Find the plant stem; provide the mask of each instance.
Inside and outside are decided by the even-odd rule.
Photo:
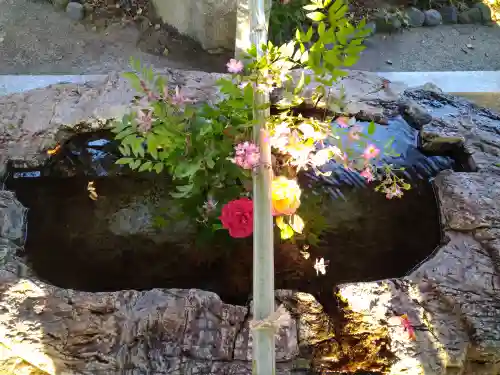
[[[259,91],[254,87],[254,119],[256,123],[254,130],[254,140],[260,147],[261,162],[253,178],[254,208],[253,269],[253,320],[260,320],[267,319],[275,310],[274,289],[274,262],[273,225],[271,191],[272,170],[271,163],[271,149],[269,141],[266,122],[270,115],[269,107],[266,105],[264,110],[262,107],[269,102],[269,95]],[[252,330],[253,340],[253,375],[275,375],[275,345],[274,332],[272,328]],[[268,11],[270,0],[250,0],[249,6],[251,34],[251,40],[257,49],[257,58],[263,56],[262,44],[267,44]]]

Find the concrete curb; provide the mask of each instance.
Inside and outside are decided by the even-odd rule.
[[[63,83],[83,83],[91,81],[104,79],[107,75],[0,75],[0,95],[4,95],[13,93],[17,93],[34,89],[41,88],[54,84]]]
[[[377,72],[378,75],[388,79],[393,82],[400,82],[410,87],[420,86],[430,82],[441,88],[444,92],[457,93],[500,93],[500,71],[451,71],[447,72]],[[104,79],[107,75],[0,75],[0,95],[4,95],[38,88],[42,88],[52,84],[63,83],[83,83],[91,81]]]
[[[444,72],[383,72],[375,73],[393,82],[400,82],[405,84],[410,87],[420,86],[430,82],[434,84],[445,92],[452,93],[500,93],[500,71],[448,71]]]

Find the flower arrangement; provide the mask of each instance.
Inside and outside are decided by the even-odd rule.
[[[268,95],[281,89],[283,98],[266,120],[265,141],[270,143],[273,157],[272,165],[266,166],[273,171],[271,191],[274,222],[282,240],[294,240],[298,237],[307,241],[318,236],[307,224],[311,217],[303,217],[302,208],[312,201],[304,195],[296,177],[301,171],[308,170],[320,175],[327,175],[321,168],[327,163],[337,163],[347,170],[359,173],[368,182],[378,182],[376,189],[385,194],[388,199],[399,197],[411,187],[395,174],[392,165],[382,165],[380,161],[382,153],[391,153],[390,144],[382,151],[371,142],[377,126],[372,121],[366,130],[357,125],[355,120],[340,112],[328,89],[338,78],[347,75],[339,68],[354,65],[363,49],[362,40],[369,33],[363,21],[354,27],[345,17],[347,7],[342,0],[313,0],[305,9],[315,25],[307,30],[297,30],[293,41],[276,47],[269,41],[264,47],[264,55],[258,57],[255,46],[249,50],[246,64],[233,58],[227,64],[227,70],[232,75],[217,82],[222,97],[216,104],[196,103],[178,87],[172,88],[149,68],[142,67],[138,61],[131,60],[136,73],[125,74],[140,95],[142,109],[125,115],[114,127],[123,157],[117,163],[128,165],[132,170],[161,172],[165,170],[173,179],[177,190],[171,196],[185,203],[185,212],[200,224],[200,229],[212,231],[224,229],[234,238],[251,237],[253,229],[252,175],[261,162],[258,146],[252,139],[254,95],[258,92]],[[313,100],[326,103],[321,116],[306,117],[300,113],[304,90],[313,80],[318,84]],[[298,81],[294,80],[292,69],[304,68],[314,72],[308,75],[303,71]],[[325,46],[333,43],[335,47],[329,50]],[[309,210],[318,214],[320,210]]]

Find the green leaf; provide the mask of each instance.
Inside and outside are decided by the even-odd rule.
[[[323,20],[327,17],[323,14],[324,13],[318,12],[307,13],[307,17],[314,21],[318,22]]]
[[[302,53],[299,48],[298,50],[296,50],[292,58],[293,61],[300,61],[300,60]]]
[[[215,223],[213,224],[212,225],[212,230],[215,231],[224,229],[223,225],[219,223]]]
[[[293,40],[286,44],[283,44],[279,49],[279,51],[284,57],[291,58],[295,51],[295,40],[294,42]]]
[[[163,94],[165,87],[166,82],[165,81],[164,77],[160,76],[159,75],[156,79],[155,86],[158,92],[159,92]]]
[[[146,139],[147,151],[154,159],[158,159],[158,154],[159,138],[153,133],[148,134],[148,135]]]
[[[115,137],[116,140],[120,140],[126,138],[126,137],[135,133],[135,130],[130,127],[129,127],[117,134]]]
[[[326,26],[324,22],[321,22],[318,27],[318,35],[321,37],[325,34]]]
[[[145,140],[141,137],[133,136],[134,137],[130,139],[129,143],[133,154],[138,157],[144,157],[145,151],[143,145],[143,141]]]
[[[142,164],[138,170],[138,172],[151,171],[153,164],[151,161],[147,161],[143,164]]]
[[[300,59],[300,61],[303,65],[304,64],[308,61],[309,57],[309,51],[306,50],[302,55]]]
[[[286,240],[291,238],[294,234],[294,230],[287,224],[285,224],[285,226],[280,232],[281,239]]]
[[[155,82],[154,81],[154,73],[152,67],[148,67],[143,69],[143,74],[147,81],[151,83]]]
[[[312,233],[309,233],[307,237],[307,241],[310,245],[315,246],[317,246],[319,243],[319,238],[316,234]]]
[[[196,173],[200,170],[200,160],[189,163],[187,162],[180,163],[175,170],[175,176],[179,178],[184,178],[188,177],[190,178]]]
[[[135,159],[131,158],[123,157],[125,158],[121,158],[116,161],[116,164],[122,165],[126,165],[131,164],[134,160]]]
[[[217,80],[216,85],[220,87],[221,92],[229,95],[232,97],[237,97],[235,98],[241,97],[241,90],[235,83],[228,79],[221,79]]]
[[[302,70],[301,75],[299,82],[297,84],[296,88],[294,89],[294,93],[297,95],[301,92],[304,86],[305,82],[305,72],[303,71]]]
[[[141,160],[137,159],[139,160],[135,160],[130,164],[129,165],[130,169],[135,170],[140,167],[141,163]]]
[[[303,6],[303,9],[309,11],[313,11],[320,8],[318,5],[310,4]]]
[[[133,69],[138,72],[141,71],[141,65],[140,60],[135,58],[136,57],[131,56],[129,62]]]
[[[128,144],[124,144],[122,143],[119,147],[119,151],[120,151],[122,155],[126,156],[130,156],[131,153],[130,148]]]
[[[172,197],[177,198],[184,198],[190,195],[192,192],[194,185],[192,184],[188,184],[190,185],[177,186],[177,188],[178,192],[174,192],[170,193]]]
[[[374,134],[376,130],[376,126],[374,122],[375,121],[371,121],[369,124],[367,131],[369,135],[373,135]]]
[[[349,67],[352,66],[358,62],[359,58],[357,55],[352,56],[352,55],[350,56],[346,56],[343,62],[343,64],[345,67]]]
[[[153,169],[154,169],[157,174],[158,172],[158,174],[162,172],[164,167],[164,164],[160,162],[155,164]]]
[[[295,39],[300,42],[302,37],[302,34],[299,28],[297,28],[295,32]]]
[[[305,36],[305,39],[301,41],[304,42],[308,42],[312,39],[313,33],[314,31],[312,26],[310,26]]]
[[[280,230],[282,230],[289,224],[286,224],[284,220],[284,216],[277,216],[276,219],[276,224]]]
[[[125,72],[127,73],[123,73],[123,77],[127,79],[130,83],[133,89],[141,93],[145,92],[144,91],[142,87],[140,78],[133,72]]]
[[[253,99],[254,95],[253,88],[251,84],[247,84],[244,89],[244,103],[249,106],[253,104]]]
[[[181,185],[177,186],[177,190],[180,192],[189,192],[193,190],[194,184],[190,184],[186,185]]]
[[[292,216],[290,220],[290,226],[295,232],[300,234],[304,232],[303,231],[305,226],[303,219],[298,215],[296,214]]]
[[[212,158],[211,156],[205,159],[206,164],[209,169],[213,169],[215,166],[215,162]]]

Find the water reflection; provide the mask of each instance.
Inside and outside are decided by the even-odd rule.
[[[425,155],[419,148],[419,136],[418,131],[410,126],[400,115],[389,120],[388,125],[376,125],[375,130],[370,137],[370,142],[383,151],[387,144],[391,144],[391,148],[397,156],[382,152],[377,167],[381,167],[385,164],[393,164],[395,168],[405,168],[401,173],[409,182],[429,179],[437,175],[440,171],[455,168],[455,162],[451,157],[443,156],[433,156]],[[347,170],[341,165],[332,161],[321,168],[321,172],[331,172],[331,176],[318,176],[313,172],[307,173],[308,177],[314,180],[327,183],[329,192],[334,196],[344,197],[340,189],[345,186],[356,187],[367,187],[368,185],[365,179],[356,172]],[[366,133],[370,122],[360,121],[355,124]],[[360,154],[363,150],[359,144],[352,148]],[[341,144],[346,144],[348,140],[344,136],[341,140]]]

